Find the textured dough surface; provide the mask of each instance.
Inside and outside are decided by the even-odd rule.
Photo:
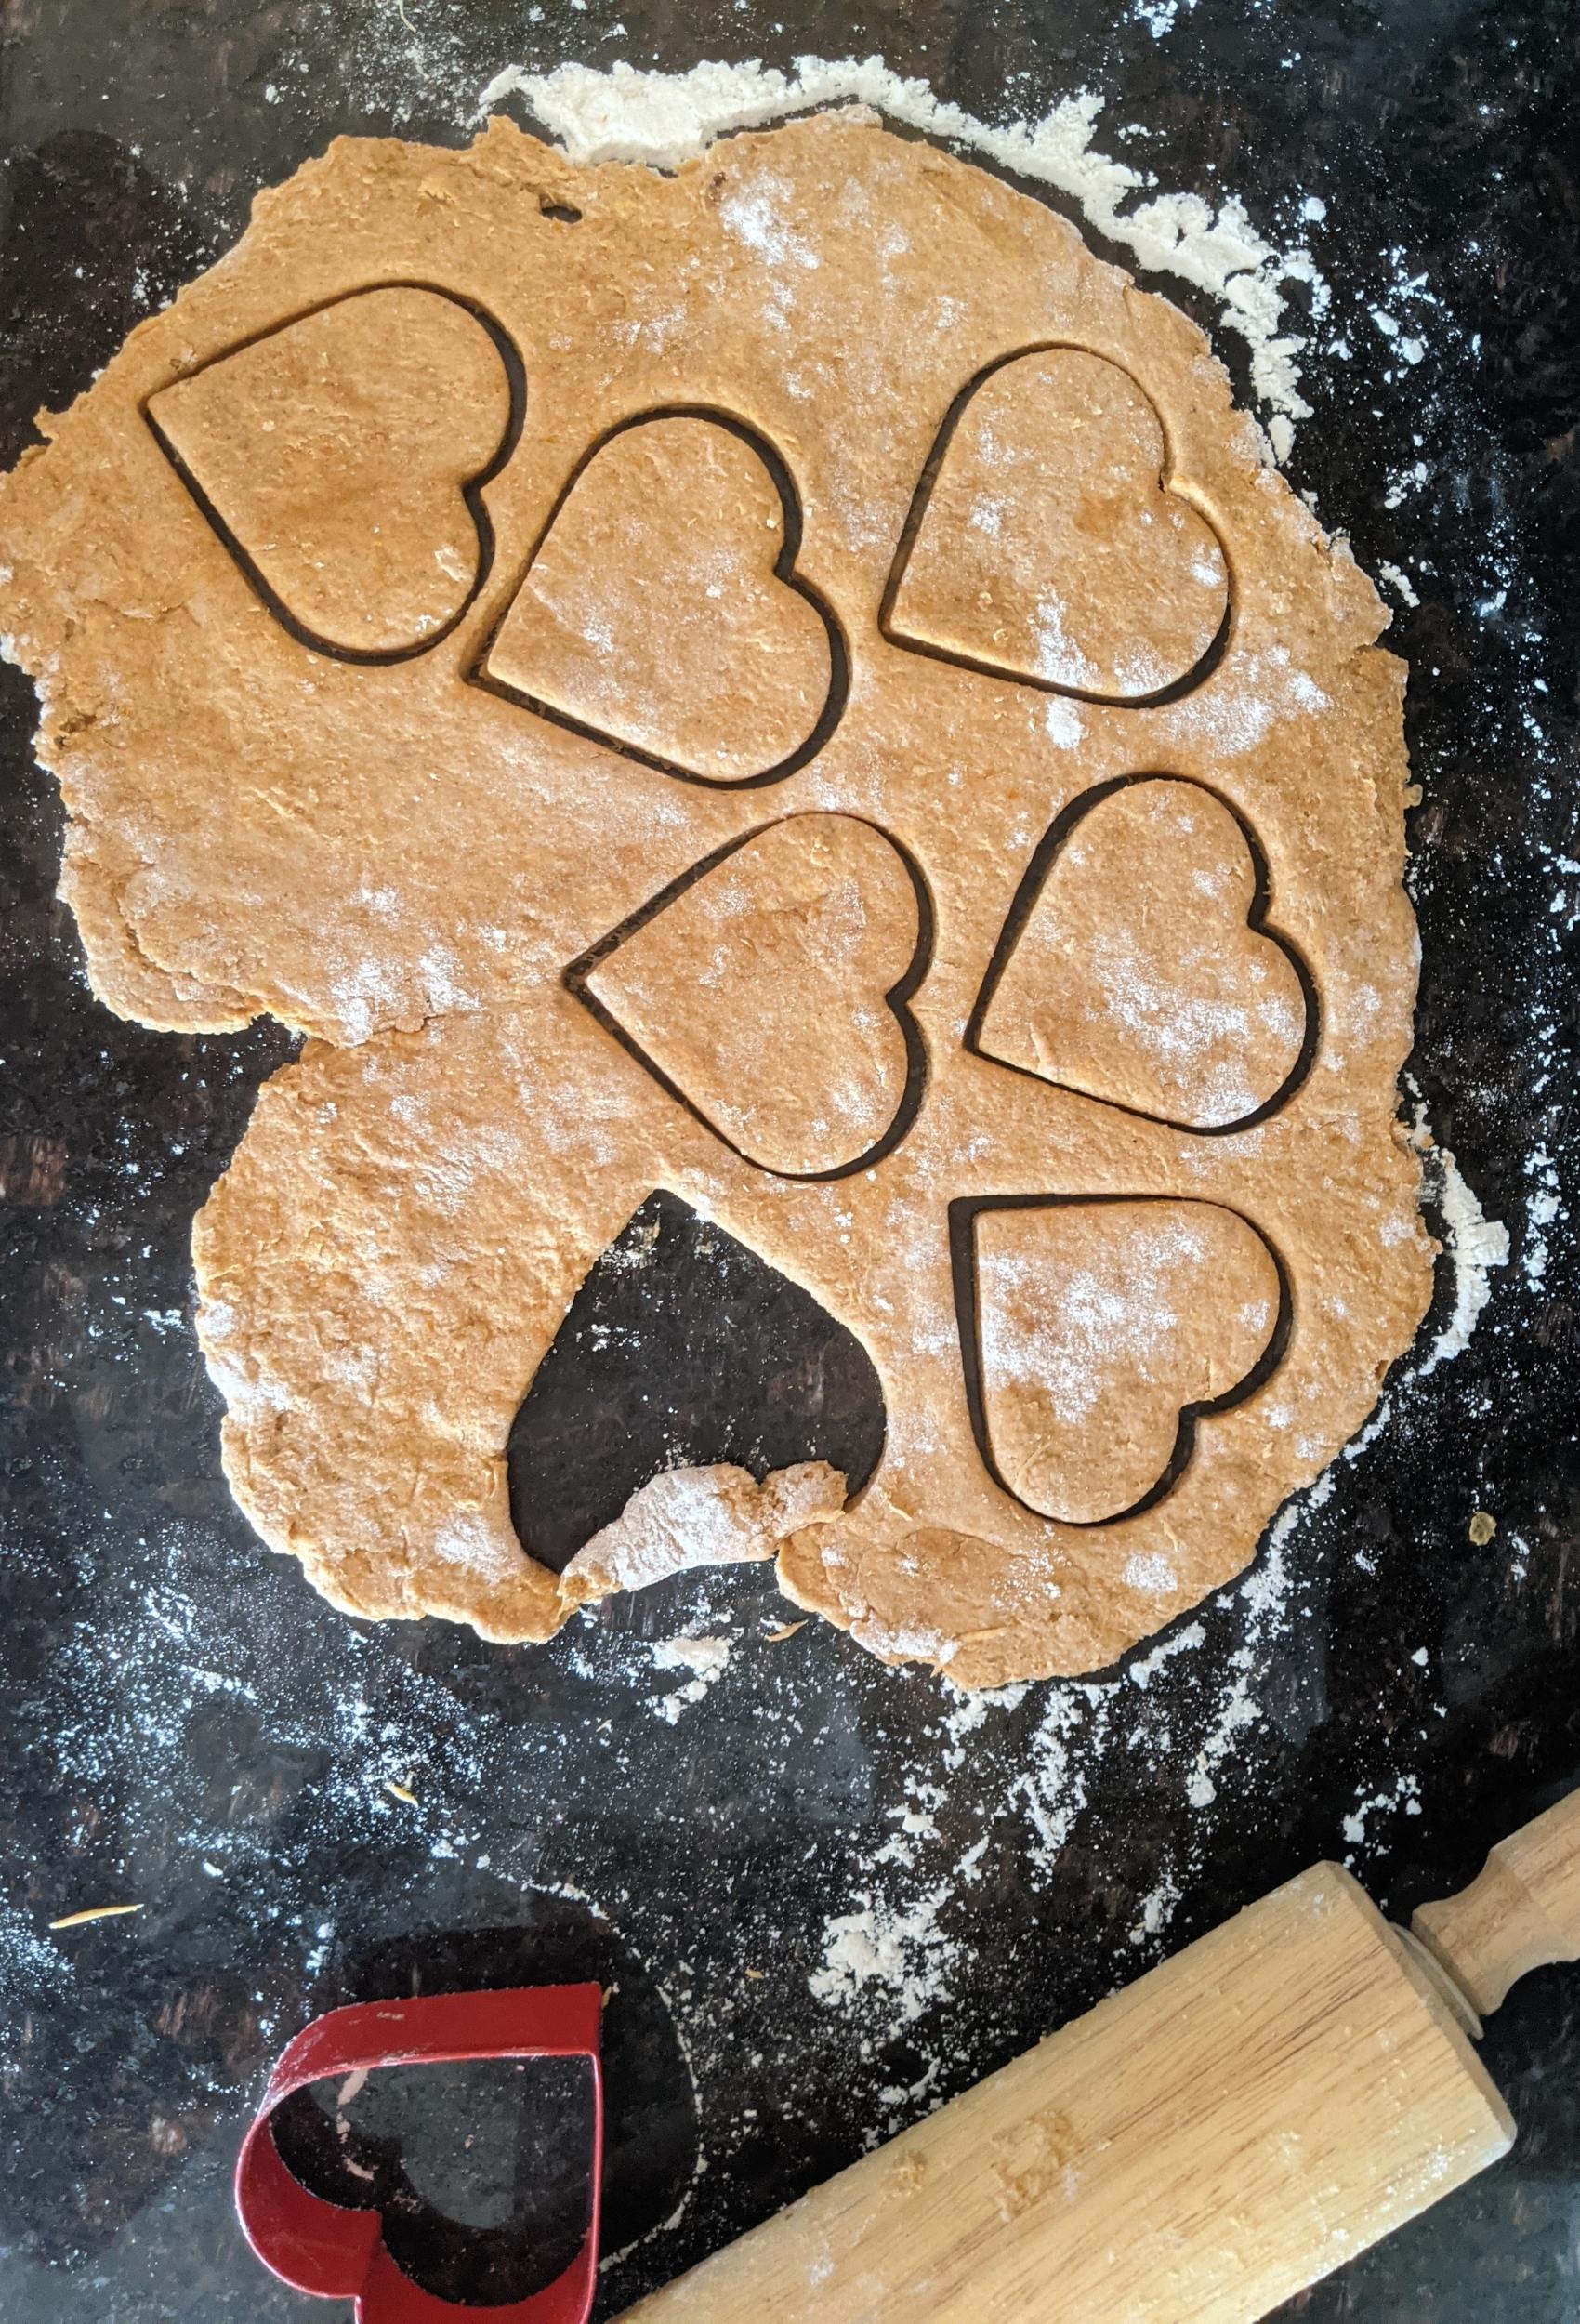
[[[1098,1098],[1196,1130],[1233,1128],[1274,1103],[1299,1070],[1311,1011],[1290,953],[1257,925],[1258,867],[1237,821],[1222,801],[1198,785],[1151,777],[1126,784],[1094,802],[1060,838],[1044,880],[1036,882],[1028,915],[981,1019],[978,1041],[984,1054]]]
[[[1022,1501],[1047,1515],[1089,1525],[1116,1517],[1143,1500],[1167,1474],[1176,1455],[1181,1416],[1234,1391],[1268,1350],[1282,1305],[1277,1266],[1266,1244],[1238,1213],[1212,1203],[1110,1201],[996,1208],[977,1215],[974,1250],[985,1432],[999,1474]]]
[[[680,1094],[741,1154],[779,1175],[810,1177],[851,1167],[884,1141],[904,1102],[909,1062],[902,1030],[887,999],[915,960],[920,932],[916,893],[902,857],[872,824],[827,813],[782,820],[713,866],[618,944],[586,977],[586,988]]]
[[[1141,700],[1186,679],[1211,647],[1227,609],[1228,577],[1220,543],[1198,508],[1165,484],[1170,461],[1160,413],[1133,378],[1112,363],[1060,347],[1004,362],[972,390],[939,449],[938,469],[915,514],[917,527],[892,600],[893,634],[1072,693],[1119,701]]]
[[[1410,1042],[1416,953],[1403,870],[1402,680],[1372,588],[1270,467],[1198,330],[1091,255],[1066,222],[970,166],[846,114],[731,139],[670,178],[618,164],[585,170],[500,122],[466,152],[347,140],[261,200],[240,245],[128,343],[0,490],[0,628],[41,689],[41,757],[59,773],[71,818],[64,878],[100,995],[151,1025],[225,1029],[267,1010],[310,1037],[271,1082],[194,1232],[203,1344],[226,1397],[226,1472],[254,1524],[339,1604],[372,1615],[446,1614],[503,1640],[547,1636],[580,1600],[511,1530],[504,1457],[511,1420],[585,1274],[655,1186],[665,1186],[812,1292],[871,1353],[888,1405],[883,1460],[848,1510],[790,1495],[778,1566],[786,1590],[887,1658],[925,1657],[968,1685],[1101,1667],[1244,1567],[1277,1508],[1356,1432],[1428,1304],[1431,1261],[1394,1084]],[[1224,963],[1257,935],[1231,861],[1205,950],[1145,929],[1152,1037],[1083,1016],[1078,1072],[1037,1069],[1037,1027],[1073,1021],[999,962],[1033,1064],[999,1063],[967,1035],[1040,845],[1085,794],[1146,773],[1206,786],[1265,862],[1267,921],[1303,963],[1320,1009],[1310,1070],[1254,1128],[1210,1134],[1138,1106],[1161,1023],[1175,1027],[1169,1090],[1216,1088],[1221,1057],[1180,1061],[1178,1028],[1226,1005]],[[1102,1408],[1126,1423],[1049,1463],[1047,1394],[997,1421],[1025,1491],[1075,1512],[1123,1508],[1170,1432],[1169,1395],[1215,1404],[1162,1497],[1112,1523],[1050,1517],[992,1472],[969,1377],[971,1253],[992,1224],[1121,1197],[1090,1314]],[[698,865],[797,817],[805,878],[783,878],[765,1023],[801,1026],[800,1042],[698,1041],[682,980],[698,974],[696,913],[647,918],[639,1000],[689,1103],[591,1009],[566,971],[687,879]],[[1289,1314],[1271,1370],[1257,1369],[1266,1278],[1214,1280],[1165,1327],[1174,1362],[1123,1380],[1149,1240],[1168,1219],[1145,1206],[1214,1205],[1282,1267]],[[776,1173],[710,1125],[768,1121],[780,1165],[850,1155],[815,1082],[853,1064],[849,1119],[864,1141],[909,1024],[926,1076],[887,1152],[823,1180]],[[1029,528],[971,483],[994,440],[957,400],[979,376],[1018,387],[1008,473],[1034,482],[1049,443],[1082,473]],[[926,972],[889,994],[902,928],[856,852],[844,894],[821,875],[850,818],[918,873]],[[375,638],[404,659],[352,662],[297,633],[272,609],[149,424],[151,398],[224,493],[223,525],[332,643]],[[361,293],[410,284],[398,353],[344,334]],[[1027,1284],[1022,1328],[1071,1331],[1070,1249]],[[625,489],[555,544],[555,518],[645,446]],[[1169,906],[1109,872],[1114,930]],[[411,429],[410,384],[460,369],[466,393],[434,388],[430,432]],[[735,1473],[744,1555],[782,1537]],[[1090,959],[1103,899],[1086,891],[1062,957]],[[692,684],[703,636],[717,641],[714,731]],[[811,723],[812,755],[782,774],[760,764]],[[282,363],[303,406],[281,450]],[[1259,1092],[1282,1058],[1253,1045],[1243,1062]],[[506,424],[509,456],[459,511]],[[527,382],[513,420],[502,338]],[[638,609],[640,663],[612,649]],[[531,707],[560,692],[576,722]]]

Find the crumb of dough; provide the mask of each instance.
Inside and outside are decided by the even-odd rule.
[[[58,1918],[47,1924],[50,1931],[64,1931],[105,1920],[138,1914],[146,1908],[140,1903],[125,1903],[85,1909]]]

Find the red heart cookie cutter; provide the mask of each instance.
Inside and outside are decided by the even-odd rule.
[[[254,2252],[282,2281],[309,2295],[353,2300],[356,2324],[452,2324],[461,2317],[486,2318],[490,2324],[586,2324],[596,2291],[603,2138],[603,2096],[599,2044],[601,1989],[597,1984],[454,1993],[345,2007],[318,2018],[291,2041],[279,2059],[238,2158],[233,2191],[242,2229]],[[584,2244],[573,2264],[549,2284],[515,2304],[477,2307],[446,2301],[422,2289],[397,2267],[384,2243],[381,2212],[346,2208],[311,2193],[287,2170],[271,2132],[271,2118],[283,2101],[313,2081],[390,2067],[511,2058],[586,2056],[592,2074],[593,2119],[589,2221]]]

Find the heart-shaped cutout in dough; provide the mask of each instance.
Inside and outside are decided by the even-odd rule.
[[[1222,546],[1207,519],[1168,484],[1165,434],[1157,409],[1127,372],[1105,359],[1071,348],[1050,348],[1002,359],[970,385],[945,421],[918,486],[885,598],[881,627],[892,641],[1049,690],[1099,701],[1142,703],[1174,690],[1196,672],[1226,628],[1230,581]]]
[[[1266,865],[1251,830],[1215,793],[1180,777],[1126,778],[1075,801],[1044,838],[1012,907],[966,1037],[979,1053],[1109,1103],[1191,1130],[1220,1133],[1247,1127],[1278,1109],[1302,1079],[1315,1045],[1315,989],[1297,952],[1265,923]]]
[[[955,1206],[957,1277],[970,1302],[960,1317],[974,1417],[982,1456],[1007,1491],[1040,1514],[1073,1525],[1095,1525],[1137,1513],[1161,1498],[1184,1472],[1200,1419],[1243,1400],[1277,1365],[1286,1329],[1287,1298],[1279,1263],[1263,1235],[1238,1213],[1209,1202],[1156,1198],[1049,1199]]]
[[[897,1143],[920,1101],[924,1059],[919,1033],[905,1005],[923,975],[930,941],[930,912],[920,877],[892,840],[873,825],[847,814],[812,812],[791,817],[731,844],[660,894],[568,970],[566,982],[667,1089],[747,1160],[780,1176],[835,1177],[875,1161]]]
[[[157,439],[226,547],[278,619],[314,649],[355,660],[391,662],[428,650],[456,625],[485,579],[493,542],[481,491],[507,460],[520,429],[525,390],[520,358],[497,326],[449,294],[404,284],[367,289],[314,310],[218,357],[151,396],[146,413]]]
[[[578,468],[560,497],[518,588],[473,675],[488,688],[665,772],[723,786],[776,781],[810,759],[837,721],[848,686],[846,647],[829,608],[795,568],[800,531],[798,504],[783,461],[753,429],[717,415],[682,411],[644,416],[613,430]]]

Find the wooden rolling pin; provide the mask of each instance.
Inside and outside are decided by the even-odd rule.
[[[1513,2121],[1470,2046],[1480,2019],[1528,1969],[1580,1955],[1580,1790],[1494,1849],[1481,1876],[1458,1896],[1420,1908],[1409,1936],[1389,1926],[1344,1869],[1320,1863],[627,2313],[627,2324],[1248,2324],[1481,2172],[1512,2144]]]

